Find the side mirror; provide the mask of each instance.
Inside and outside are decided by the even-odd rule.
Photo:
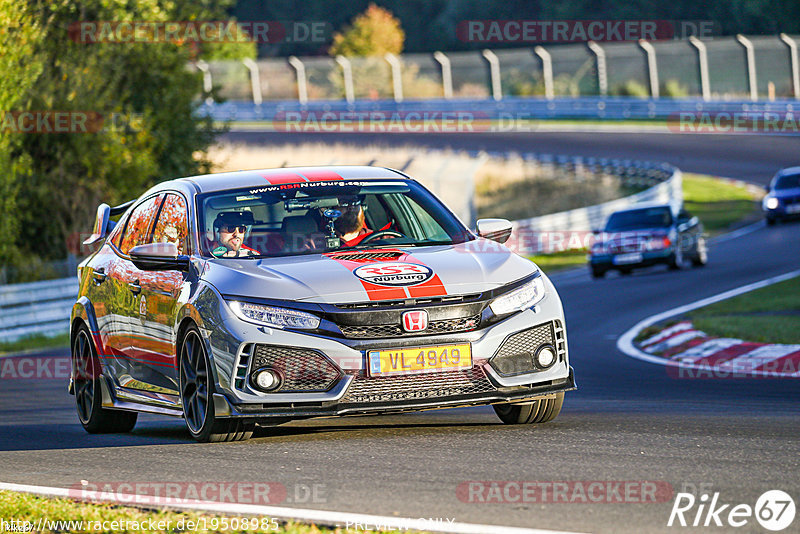
[[[142,270],[148,270],[152,271],[163,270],[173,270],[188,271],[190,263],[188,256],[178,254],[178,249],[174,243],[150,243],[133,247],[129,252],[132,261],[136,267]]]
[[[101,203],[98,207],[92,233],[87,239],[83,241],[83,245],[92,245],[105,238],[113,227],[113,223],[109,219],[111,215],[111,209],[106,203]]]
[[[505,219],[479,219],[476,224],[477,233],[481,237],[495,241],[499,243],[505,243],[511,235],[513,228],[511,222]]]

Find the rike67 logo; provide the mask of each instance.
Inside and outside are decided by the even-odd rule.
[[[747,525],[754,518],[761,527],[770,531],[782,531],[793,523],[796,512],[795,503],[791,496],[782,490],[770,490],[762,494],[756,501],[755,506],[747,504],[735,504],[725,503],[720,500],[720,493],[716,492],[711,495],[704,493],[697,499],[693,493],[678,493],[666,526],[671,527],[675,524],[682,526],[703,527],[729,527],[738,528]]]

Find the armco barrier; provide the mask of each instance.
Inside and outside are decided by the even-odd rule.
[[[296,131],[302,128],[310,129],[309,125],[294,118],[298,113],[302,117],[312,114],[318,121],[326,114],[352,120],[353,117],[343,114],[378,114],[384,117],[406,117],[410,114],[470,113],[474,120],[516,120],[592,119],[603,120],[664,120],[678,117],[678,113],[737,114],[761,116],[765,113],[776,114],[782,118],[800,112],[800,101],[793,99],[783,99],[772,101],[720,100],[706,101],[701,98],[661,99],[625,97],[529,98],[507,97],[498,101],[490,99],[437,99],[396,102],[392,100],[357,100],[350,103],[343,100],[311,101],[304,104],[294,101],[266,101],[256,105],[250,101],[230,101],[223,103],[202,104],[198,110],[199,114],[211,116],[214,120],[247,122],[264,121],[278,130]],[[328,119],[330,125],[336,121]]]
[[[519,236],[545,232],[573,232],[588,231],[601,226],[607,216],[614,211],[641,202],[678,202],[682,201],[681,174],[679,170],[668,165],[640,161],[599,158],[588,158],[542,154],[519,154],[508,152],[479,152],[463,151],[475,159],[521,157],[528,160],[534,160],[541,165],[550,165],[577,171],[602,172],[619,176],[625,185],[648,188],[642,192],[598,205],[517,221],[513,223],[517,238],[513,241],[515,250],[522,254],[533,254],[541,251],[537,246],[537,241]],[[31,335],[57,335],[68,331],[68,321],[72,306],[77,298],[78,282],[75,277],[56,280],[0,286],[0,342],[12,342]]]
[[[69,278],[29,283],[0,286],[0,342],[12,342],[21,338],[37,335],[53,336],[66,332],[71,309],[77,298],[78,288],[78,279],[74,276]]]

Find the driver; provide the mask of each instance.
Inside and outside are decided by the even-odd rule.
[[[342,213],[334,222],[334,227],[342,241],[342,246],[350,247],[358,244],[369,235],[373,233],[366,225],[364,211],[360,203],[336,207]]]
[[[216,257],[239,257],[254,256],[261,255],[258,251],[244,245],[243,242],[254,222],[254,218],[252,213],[248,211],[241,211],[239,212],[222,212],[218,214],[213,224],[214,232],[216,240],[211,244],[211,254]]]

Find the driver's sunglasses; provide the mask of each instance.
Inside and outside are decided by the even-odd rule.
[[[247,225],[222,225],[219,230],[226,233],[233,233],[238,230],[240,234],[241,233],[245,233],[247,229]]]

